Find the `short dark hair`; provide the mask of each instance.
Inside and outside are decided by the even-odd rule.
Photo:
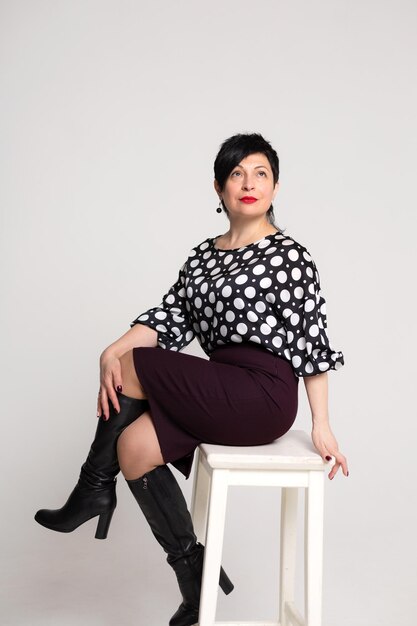
[[[222,191],[227,179],[232,170],[245,158],[251,154],[258,153],[264,154],[267,158],[271,167],[274,185],[279,181],[279,161],[278,154],[267,140],[259,133],[239,133],[225,140],[221,145],[214,163],[214,175]],[[271,205],[267,212],[267,217],[269,222],[278,228],[275,223],[273,205]],[[222,200],[223,209],[228,216],[228,211]]]

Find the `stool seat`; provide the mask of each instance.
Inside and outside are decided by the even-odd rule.
[[[323,460],[314,447],[310,435],[302,430],[290,429],[286,434],[269,444],[253,446],[231,446],[203,443],[198,446],[196,468],[193,483],[191,513],[197,538],[205,547],[198,626],[252,626],[321,626],[321,597],[322,591],[324,470],[332,465]],[[221,562],[228,490],[232,486],[260,486],[281,487],[280,564],[279,599],[278,620],[250,622],[245,621],[225,622],[215,622],[218,589],[219,571]],[[305,489],[304,543],[305,616],[301,615],[294,603],[295,584],[298,492],[301,487]],[[254,565],[248,564],[248,572]]]
[[[322,470],[327,466],[320,455],[315,450],[311,438],[304,430],[290,430],[282,437],[269,444],[254,446],[232,446],[201,443],[199,447],[211,468],[232,469],[279,469]]]

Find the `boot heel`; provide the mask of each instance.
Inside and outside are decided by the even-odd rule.
[[[222,567],[221,567],[219,583],[222,590],[226,595],[230,594],[231,592],[234,588],[234,586]]]
[[[109,512],[100,514],[98,522],[96,531],[95,538],[100,539],[106,539],[111,521],[114,511],[114,509]]]

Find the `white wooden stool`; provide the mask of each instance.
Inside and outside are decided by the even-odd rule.
[[[205,552],[198,626],[321,626],[322,600],[324,471],[333,464],[324,462],[313,446],[311,436],[302,430],[289,430],[285,435],[270,444],[259,446],[230,446],[202,444],[198,448],[192,494],[191,513],[198,540],[206,546]],[[273,486],[282,488],[281,495],[280,575],[279,588],[279,621],[259,621],[215,622],[216,613],[219,575],[221,562],[228,486]],[[304,546],[305,617],[296,609],[294,601],[296,552],[298,491],[300,487],[305,487]]]

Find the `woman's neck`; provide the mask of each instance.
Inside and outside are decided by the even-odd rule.
[[[270,234],[278,232],[277,228],[268,222],[264,222],[256,227],[252,224],[239,225],[235,224],[235,225],[230,224],[229,231],[221,236],[221,243],[224,248],[235,248],[242,247],[258,240]]]

